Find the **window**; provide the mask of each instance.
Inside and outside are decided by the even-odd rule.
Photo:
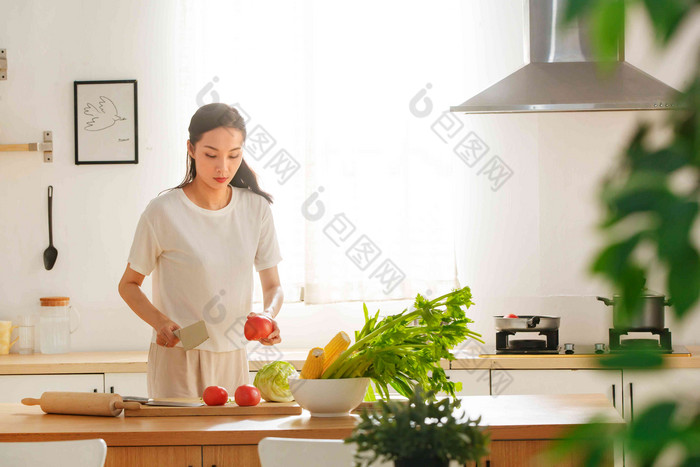
[[[434,49],[442,40],[454,44],[461,34],[444,26],[443,21],[426,22],[426,13],[444,18],[461,10],[457,1],[428,13],[421,3],[407,6],[404,2],[367,2],[338,4],[330,2],[209,2],[205,4],[183,1],[178,6],[183,93],[182,115],[191,115],[197,107],[215,101],[235,104],[248,120],[244,157],[259,176],[261,187],[274,196],[273,213],[283,258],[279,268],[288,301],[304,300],[308,305],[359,300],[376,301],[412,298],[420,292],[457,288],[454,252],[454,204],[453,161],[446,156],[430,125],[443,109],[434,111],[430,119],[421,119],[409,110],[410,101],[426,84],[427,77],[450,75],[448,70],[430,70],[431,65],[442,67],[454,61],[455,49]],[[391,25],[391,38],[384,22],[401,10],[401,21]],[[439,92],[448,93],[452,89],[445,85]],[[257,285],[256,300],[262,298]]]

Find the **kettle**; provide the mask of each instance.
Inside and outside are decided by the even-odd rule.
[[[46,297],[40,298],[41,306],[39,312],[39,343],[41,353],[50,354],[66,353],[70,351],[70,335],[76,331],[80,323],[80,313],[70,303],[70,297]],[[71,327],[71,311],[75,312],[77,318],[75,327]]]

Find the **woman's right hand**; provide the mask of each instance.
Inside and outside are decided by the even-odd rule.
[[[174,347],[180,340],[173,334],[173,330],[180,329],[179,325],[171,320],[167,319],[160,323],[154,328],[157,333],[156,341],[157,345],[168,347]]]

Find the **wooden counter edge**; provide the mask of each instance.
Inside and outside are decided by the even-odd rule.
[[[505,370],[526,369],[531,370],[564,369],[576,370],[581,369],[612,369],[600,366],[600,357],[587,355],[557,356],[521,356],[482,357],[476,356],[464,358],[459,357],[449,363],[452,370],[494,370],[501,369]],[[700,369],[700,346],[687,345],[686,347],[692,356],[664,356],[664,369],[678,368]]]
[[[271,436],[290,438],[333,439],[344,439],[352,433],[352,427],[333,429],[299,429],[266,431],[266,430],[255,431],[221,432],[183,431],[116,432],[96,432],[46,433],[0,433],[0,442],[22,442],[94,439],[98,438],[103,439],[108,446],[191,446],[226,445],[245,445],[258,444],[261,439]]]
[[[352,433],[353,427],[340,428],[298,429],[266,431],[241,431],[234,434],[226,432],[172,431],[130,432],[123,433],[107,432],[39,433],[0,433],[0,442],[25,442],[93,439],[102,438],[108,446],[198,446],[221,445],[247,445],[258,444],[263,438],[271,436],[285,438],[320,439],[345,439]],[[576,425],[530,425],[485,427],[492,441],[554,440],[563,438],[568,430]]]
[[[146,373],[148,351],[115,351],[113,352],[81,352],[47,355],[42,354],[28,355],[11,354],[0,356],[0,375],[57,374],[131,373]],[[441,360],[442,369],[465,370],[526,369],[601,369],[598,357],[584,356],[576,356],[564,358],[550,358],[534,356],[525,358],[521,357],[516,358],[510,357],[480,357],[458,358],[452,361]],[[693,354],[689,357],[674,356],[665,358],[666,368],[700,368],[700,346],[689,345],[685,347]],[[263,359],[259,359],[252,353],[249,362],[249,371],[256,371],[270,361]],[[291,362],[299,371],[305,361],[297,359],[298,351],[290,351],[286,353],[295,358],[285,358],[285,351],[282,351],[282,359]]]

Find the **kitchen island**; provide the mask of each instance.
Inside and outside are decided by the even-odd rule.
[[[106,466],[218,466],[258,466],[257,444],[264,436],[324,439],[343,439],[350,434],[358,419],[356,415],[334,418],[313,418],[306,411],[300,416],[202,416],[176,417],[104,417],[45,414],[37,407],[28,407],[16,404],[0,404],[0,441],[41,441],[101,438],[109,445]],[[567,429],[586,422],[594,415],[602,416],[608,423],[624,423],[605,396],[597,394],[579,395],[499,396],[474,396],[462,397],[462,406],[469,416],[482,416],[482,423],[488,427],[492,439],[490,461],[492,466],[499,467],[506,465],[528,465],[526,459],[532,459],[548,447],[554,440],[561,439]],[[577,465],[573,459],[556,465]],[[546,465],[539,461],[536,465]]]

